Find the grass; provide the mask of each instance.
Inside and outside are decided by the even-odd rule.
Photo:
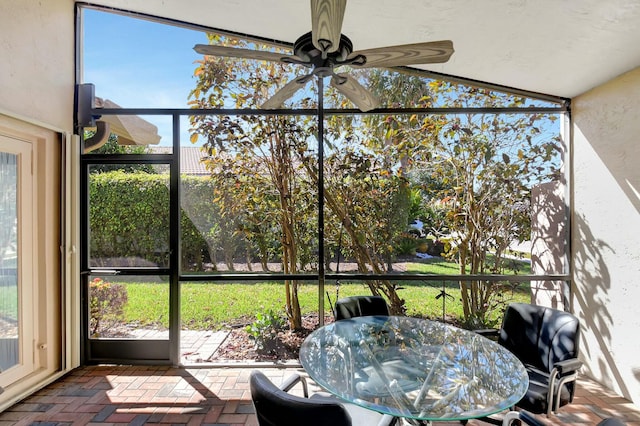
[[[184,282],[180,287],[182,328],[187,329],[203,329],[214,330],[230,326],[251,323],[257,314],[271,309],[284,315],[285,297],[284,284],[280,282],[238,283]],[[400,297],[404,299],[408,315],[432,318],[441,318],[443,314],[443,297],[437,298],[444,289],[448,295],[445,299],[445,315],[449,318],[462,319],[462,310],[458,283],[453,281],[405,281],[398,281]],[[150,326],[168,328],[169,298],[169,286],[165,283],[148,283],[130,282],[125,284],[128,295],[128,302],[125,308],[125,322],[137,324],[141,327]],[[339,297],[371,293],[366,285],[358,282],[342,282],[339,287],[338,294],[334,283],[326,283],[325,310],[329,315],[331,304]],[[432,259],[428,262],[411,264],[407,272],[435,274],[458,274],[456,264],[437,259]],[[317,311],[318,301],[317,284],[304,283],[299,288],[299,299],[303,315]],[[530,297],[528,283],[503,292],[507,301],[528,301]],[[523,268],[527,266],[525,262],[519,262],[519,273],[527,273]],[[502,312],[496,312],[495,318],[501,317]]]
[[[417,263],[411,263],[408,272],[434,274],[459,274],[459,267],[456,263],[445,260],[441,258],[433,258]],[[505,274],[531,274],[531,262],[513,258],[515,259],[503,259],[503,263],[505,267]],[[493,255],[488,255],[488,261],[493,261]],[[469,272],[468,267],[466,272]]]
[[[0,317],[6,317],[4,318],[14,319],[14,320],[18,318],[18,290],[17,285],[12,285],[4,284],[0,283]]]

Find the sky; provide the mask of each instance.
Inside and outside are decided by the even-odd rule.
[[[196,79],[193,75],[196,66],[195,62],[203,57],[192,49],[194,44],[208,44],[207,35],[203,32],[113,13],[85,8],[83,12],[83,83],[94,83],[96,96],[111,100],[122,107],[131,108],[188,108],[188,95],[196,84]],[[141,116],[146,120],[157,126],[161,137],[160,146],[170,146],[172,142],[172,120],[170,116]],[[188,117],[182,117],[181,134],[181,145],[189,145]]]
[[[194,45],[200,43],[207,44],[207,39],[205,33],[115,14],[84,9],[83,83],[94,83],[96,96],[111,100],[122,107],[131,108],[187,108],[188,93],[195,87],[196,80],[193,76],[196,61],[203,57],[192,50]],[[162,139],[159,145],[171,145],[171,117],[160,117],[148,116],[143,118],[157,126]],[[182,129],[181,136],[183,144],[188,143],[188,133]]]

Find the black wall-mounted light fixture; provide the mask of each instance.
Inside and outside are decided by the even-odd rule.
[[[76,99],[76,121],[75,126],[78,134],[83,127],[96,127],[95,119],[101,117],[93,115],[92,111],[95,107],[95,84],[87,83],[76,85],[76,91],[75,95]]]

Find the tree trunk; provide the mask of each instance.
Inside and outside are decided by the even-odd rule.
[[[332,210],[342,224],[344,230],[350,238],[356,263],[360,272],[368,272],[367,266],[371,266],[373,274],[382,274],[384,271],[385,262],[382,260],[375,259],[368,249],[359,242],[358,234],[346,212],[342,209],[340,205],[333,195],[325,191],[324,196],[326,201],[326,205]],[[382,292],[387,298],[389,305],[391,315],[404,315],[406,312],[405,301],[398,296],[395,285],[388,280],[368,280],[367,283],[373,295],[378,295]],[[317,183],[317,174],[308,164],[304,163],[310,177]]]
[[[271,139],[272,143],[271,151],[274,158],[272,162],[273,168],[273,178],[278,191],[280,200],[283,256],[282,254],[283,274],[293,274],[297,272],[297,250],[295,234],[295,207],[292,202],[292,193],[293,171],[291,165],[291,160],[288,144],[275,133]],[[286,298],[286,312],[291,330],[300,330],[302,326],[301,312],[298,297],[299,280],[285,280]]]

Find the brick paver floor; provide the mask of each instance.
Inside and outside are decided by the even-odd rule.
[[[240,426],[255,426],[257,423],[250,397],[248,379],[251,368],[183,368],[140,366],[88,366],[79,368],[0,414],[0,425],[139,425],[148,424]],[[571,424],[594,425],[602,418],[616,416],[622,419],[629,425],[640,426],[640,410],[628,401],[604,389],[596,383],[586,379],[581,379],[574,402],[562,409],[560,414],[544,420],[551,425]],[[264,366],[261,370],[277,384],[294,372],[305,373],[299,368],[275,368]],[[485,426],[484,422],[474,420],[469,422],[469,426]],[[318,387],[311,383],[311,391],[317,391]]]

